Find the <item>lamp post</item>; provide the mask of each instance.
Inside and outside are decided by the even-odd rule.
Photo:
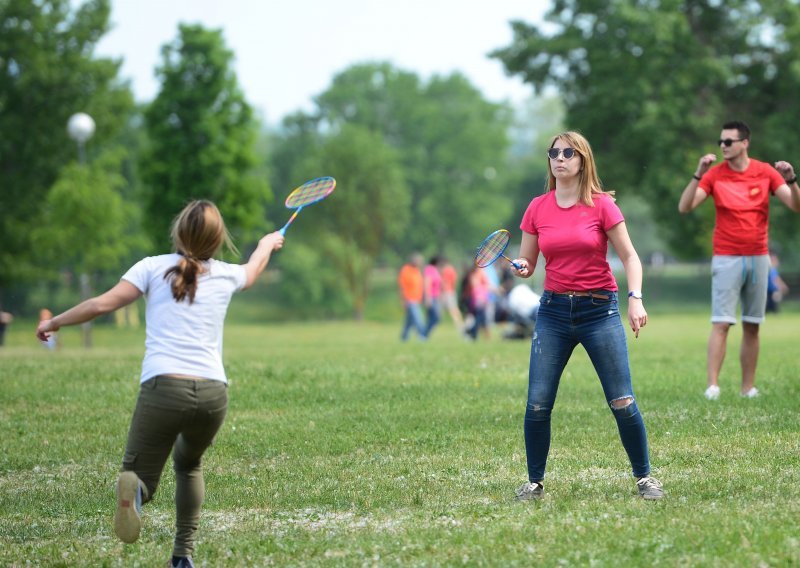
[[[77,143],[79,159],[81,166],[85,165],[86,160],[85,151],[85,144],[93,135],[95,131],[95,123],[91,116],[82,112],[78,112],[70,117],[67,124],[67,131],[70,137]],[[81,299],[86,301],[90,296],[91,288],[89,275],[83,271],[79,276]],[[87,322],[82,324],[83,346],[87,348],[92,346],[91,331],[91,322]]]
[[[85,164],[85,144],[93,135],[95,131],[95,123],[91,116],[85,113],[79,112],[71,116],[68,121],[67,127],[67,131],[70,137],[75,140],[78,146],[79,156],[79,160],[81,164]]]

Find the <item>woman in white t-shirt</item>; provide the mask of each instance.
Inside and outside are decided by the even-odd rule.
[[[172,451],[176,480],[176,532],[171,565],[185,567],[192,566],[191,558],[205,489],[201,464],[202,457],[224,420],[227,407],[227,380],[222,362],[223,324],[232,294],[251,286],[267,265],[272,252],[283,247],[284,237],[277,232],[263,236],[246,264],[230,264],[213,258],[224,245],[236,252],[219,210],[212,202],[200,200],[189,203],[173,222],[171,234],[176,253],[145,258],[134,265],[111,290],[80,304],[51,319],[41,320],[37,330],[37,337],[43,342],[62,326],[81,324],[130,304],[143,295],[146,300],[146,349],[142,367],[140,392],[132,419],[120,476],[117,483],[117,507],[114,520],[115,532],[122,541],[130,543],[138,539],[141,526],[141,505],[152,499],[167,459]]]

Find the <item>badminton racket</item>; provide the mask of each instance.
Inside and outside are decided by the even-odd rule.
[[[332,177],[320,177],[307,182],[293,190],[287,197],[285,201],[285,206],[290,209],[296,209],[287,222],[280,230],[280,235],[285,235],[286,231],[304,207],[311,205],[325,198],[332,193],[336,186],[336,180]]]
[[[500,229],[487,236],[478,248],[475,257],[475,264],[479,267],[485,267],[490,265],[501,257],[505,259],[518,270],[521,270],[521,266],[514,262],[503,254],[508,246],[510,239],[510,234],[508,230],[504,229]]]

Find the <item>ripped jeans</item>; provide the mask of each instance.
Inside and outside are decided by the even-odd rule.
[[[528,480],[540,482],[544,479],[551,438],[551,415],[563,371],[575,347],[581,343],[588,354],[598,375],[610,408],[616,420],[621,441],[631,463],[633,475],[639,478],[650,474],[649,454],[646,431],[633,394],[625,331],[620,317],[617,293],[609,291],[597,291],[609,299],[559,295],[546,290],[541,298],[531,349],[528,395],[524,424]],[[613,401],[631,398],[632,403],[621,408],[614,408]]]

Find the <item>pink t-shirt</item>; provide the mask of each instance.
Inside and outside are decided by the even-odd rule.
[[[520,226],[521,230],[538,236],[538,243],[545,260],[545,274],[544,289],[556,292],[602,290],[617,291],[618,287],[607,260],[608,238],[606,232],[625,219],[611,197],[604,194],[592,195],[594,206],[587,206],[580,202],[568,208],[562,208],[557,205],[555,191],[550,191],[532,200],[524,215]]]
[[[425,283],[425,294],[428,299],[438,299],[441,293],[442,281],[440,273],[436,266],[429,264],[424,268],[423,276]]]
[[[713,237],[713,254],[718,255],[749,256],[754,255],[764,255],[768,253],[769,197],[785,182],[780,173],[768,164],[751,158],[747,169],[743,172],[737,172],[730,167],[727,161],[713,167],[706,172],[699,183],[700,188],[713,198],[716,210],[716,219]]]

